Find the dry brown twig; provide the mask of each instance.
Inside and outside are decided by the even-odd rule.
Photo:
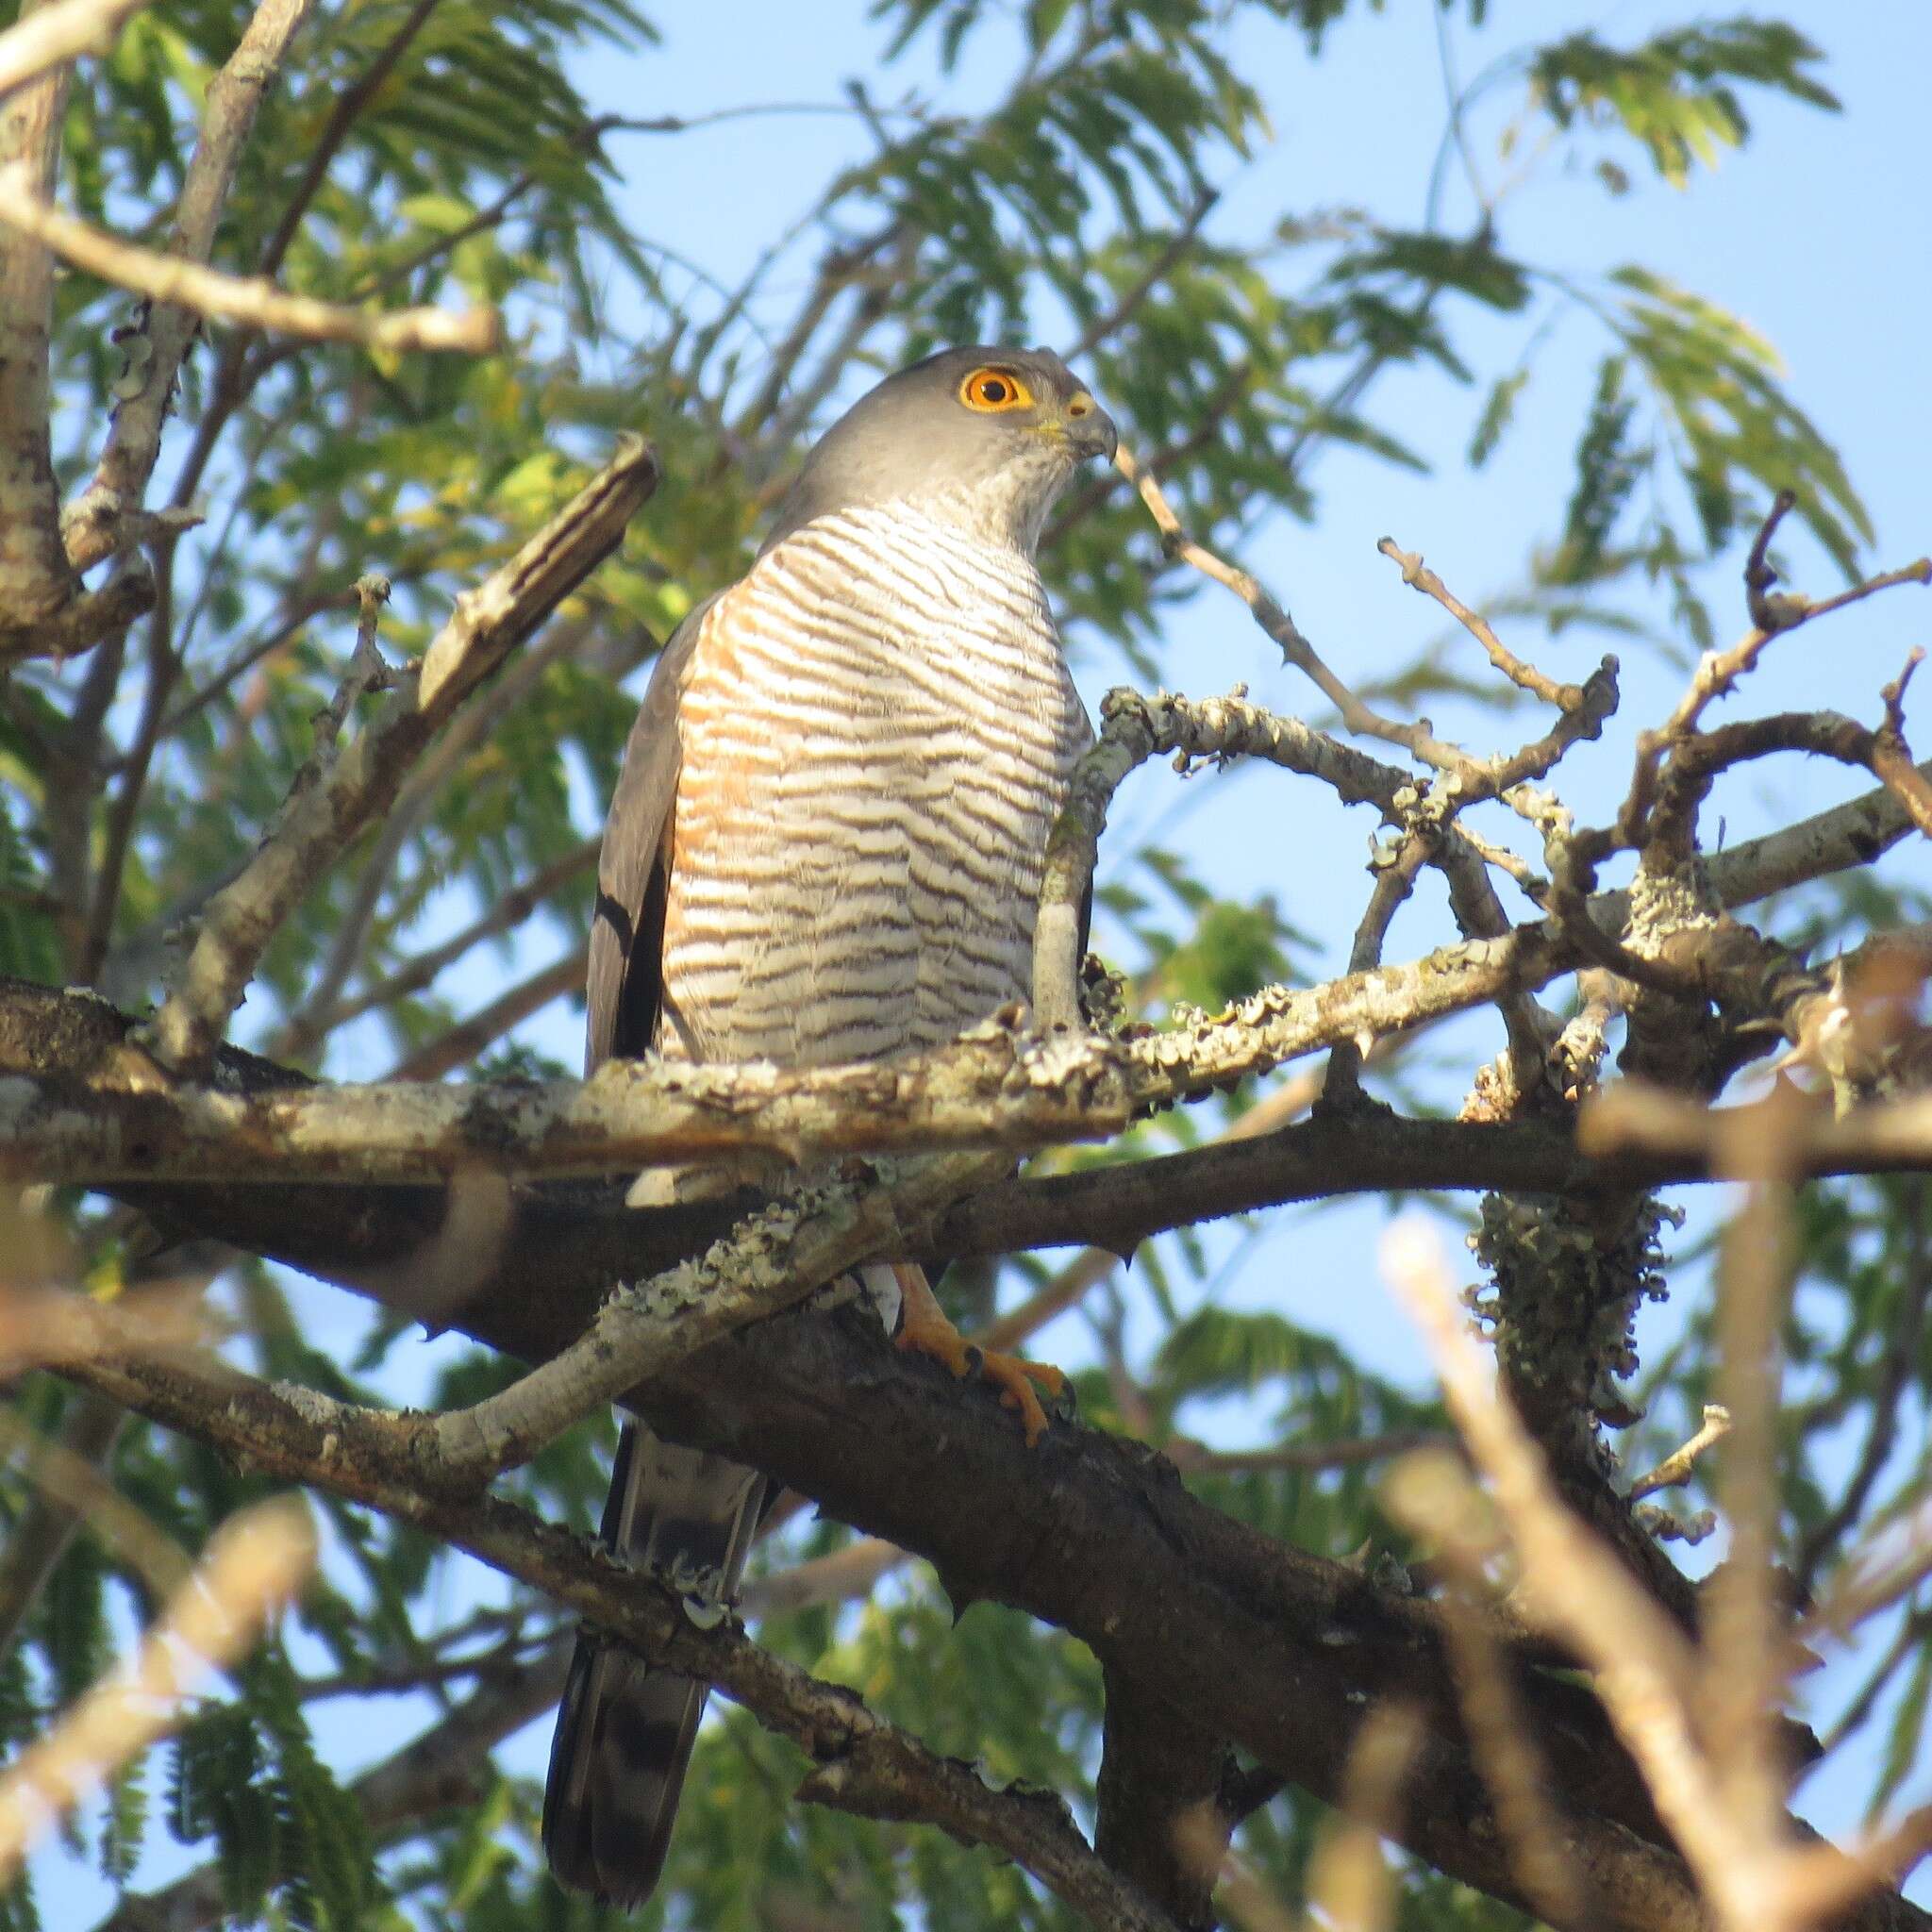
[[[1509,1531],[1522,1570],[1521,1596],[1527,1613],[1584,1659],[1617,1733],[1641,1768],[1661,1817],[1685,1855],[1720,1925],[1731,1932],[1809,1932],[1843,1905],[1893,1875],[1878,1841],[1847,1852],[1802,1843],[1784,1814],[1782,1787],[1768,1751],[1750,1767],[1713,1761],[1690,1704],[1699,1687],[1727,1677],[1732,1662],[1716,1651],[1702,1658],[1611,1551],[1563,1507],[1538,1450],[1494,1386],[1490,1364],[1471,1333],[1435,1237],[1411,1220],[1393,1226],[1383,1242],[1383,1271],[1422,1329],[1442,1379],[1446,1403]],[[1763,1716],[1763,1677],[1749,1658],[1742,1663]],[[1473,1494],[1458,1509],[1481,1508]]]
[[[313,1567],[317,1546],[308,1510],[298,1503],[279,1499],[231,1519],[212,1540],[201,1563],[144,1639],[130,1668],[111,1674],[85,1695],[51,1732],[27,1748],[0,1779],[0,1881],[10,1877],[29,1845],[96,1784],[171,1727],[178,1703],[195,1674],[194,1662],[219,1667],[240,1657],[263,1626],[298,1591]]]
[[[1745,569],[1746,599],[1754,627],[1733,646],[1703,655],[1683,694],[1661,727],[1640,733],[1630,786],[1610,831],[1595,837],[1589,855],[1598,859],[1616,848],[1648,850],[1654,842],[1653,816],[1667,761],[1687,749],[1694,758],[1705,711],[1755,668],[1767,646],[1777,637],[1885,591],[1909,584],[1932,585],[1932,558],[1922,558],[1899,569],[1881,573],[1821,600],[1769,592],[1775,576],[1766,558],[1776,526],[1796,502],[1790,492],[1781,491],[1757,534]],[[1687,822],[1673,827],[1674,848],[1665,858],[1688,858],[1692,828]],[[1912,771],[1908,758],[1901,759],[1905,772]]]
[[[1932,783],[1914,764],[1904,732],[1904,700],[1908,684],[1926,653],[1922,646],[1912,649],[1898,677],[1883,688],[1884,720],[1874,736],[1872,769],[1907,808],[1921,831],[1932,838]]]
[[[1391,538],[1382,537],[1377,545],[1378,551],[1400,566],[1404,583],[1441,605],[1482,645],[1492,666],[1517,686],[1564,713],[1580,709],[1586,699],[1579,686],[1557,682],[1507,649],[1486,619],[1464,605],[1449,590],[1438,574],[1426,566],[1420,552],[1404,552]]]

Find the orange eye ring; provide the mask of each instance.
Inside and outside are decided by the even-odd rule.
[[[998,413],[1031,408],[1035,399],[1024,380],[1011,369],[989,366],[975,370],[964,379],[958,392],[961,403],[969,408],[985,413]]]

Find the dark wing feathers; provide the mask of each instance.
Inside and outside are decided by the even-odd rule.
[[[661,1002],[661,943],[673,831],[673,808],[682,755],[677,715],[681,691],[702,622],[716,598],[715,593],[691,609],[660,653],[626,743],[623,770],[608,816],[598,868],[598,888],[589,949],[586,1073],[608,1058],[640,1057],[653,1045]]]
[[[655,1886],[668,1848],[678,1794],[707,1696],[707,1685],[660,1670],[586,1629],[578,1635],[553,1744],[541,1829],[553,1872],[567,1886],[627,1906],[641,1901]],[[629,738],[600,857],[588,978],[587,1074],[611,1057],[639,1057],[652,1049],[662,1002],[662,933],[675,836],[674,805],[680,768],[679,699],[708,598],[682,622],[658,661]],[[765,1481],[747,1468],[657,1439],[641,1423],[628,1422],[623,1432],[600,1537],[607,1549],[640,1573],[678,1575],[689,1593],[724,1602],[735,1591],[758,1518]]]

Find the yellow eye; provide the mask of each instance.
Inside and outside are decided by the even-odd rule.
[[[959,391],[959,398],[966,407],[983,412],[1001,412],[1033,407],[1034,398],[1024,383],[1014,372],[1005,368],[986,367],[975,371],[965,379]]]

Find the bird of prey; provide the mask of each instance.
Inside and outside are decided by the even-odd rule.
[[[1114,453],[1115,425],[1062,361],[1049,352],[971,346],[939,353],[889,377],[854,406],[816,444],[749,573],[690,613],[659,658],[629,739],[602,847],[589,970],[588,1070],[615,1056],[810,1065],[871,1058],[941,1043],[1029,992],[1036,908],[1048,837],[1091,735],[1033,558],[1048,509],[1083,460]],[[625,1905],[646,1897],[659,1873],[707,1688],[580,1634],[553,1745],[542,1832],[554,1873],[566,1885]],[[601,1534],[621,1559],[718,1599],[735,1590],[766,1489],[757,1473],[625,1425]],[[1034,1440],[1046,1424],[1033,1383],[1056,1390],[1058,1371],[967,1348],[917,1268],[897,1263],[874,1291],[898,1289],[905,1314],[898,1342],[993,1380]],[[718,1184],[716,1170],[668,1179],[675,1197]]]

